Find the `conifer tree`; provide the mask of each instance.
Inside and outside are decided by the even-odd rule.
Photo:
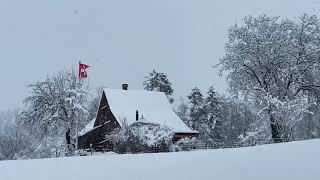
[[[149,75],[145,77],[145,81],[143,83],[145,91],[146,90],[151,91],[155,91],[164,92],[167,96],[171,104],[172,103],[174,102],[174,99],[171,97],[173,93],[172,83],[169,81],[167,75],[163,73],[157,72],[154,69]]]

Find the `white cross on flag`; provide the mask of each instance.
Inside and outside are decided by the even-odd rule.
[[[90,67],[90,66],[85,64],[79,63],[79,78],[87,78],[88,74],[87,75],[86,69]]]

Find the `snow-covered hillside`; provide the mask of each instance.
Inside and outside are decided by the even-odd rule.
[[[101,180],[107,179],[118,180],[166,180],[170,179],[195,180],[206,179],[210,180],[215,179],[221,180],[226,179],[234,180],[238,179],[245,180],[261,180],[278,179],[299,180],[301,179],[316,180],[320,179],[319,162],[320,164],[320,140],[305,141],[282,144],[258,146],[254,147],[234,149],[215,150],[172,153],[148,154],[128,154],[124,155],[108,154],[100,156],[62,158],[53,159],[33,160],[6,161],[0,162],[0,179],[7,180],[60,180],[64,179],[69,180],[88,180],[92,179]]]

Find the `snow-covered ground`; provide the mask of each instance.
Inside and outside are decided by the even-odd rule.
[[[101,156],[77,157],[51,159],[35,160],[4,161],[0,162],[0,179],[3,180],[75,180],[143,180],[166,180],[170,179],[179,180],[198,180],[205,179],[210,180],[214,179],[221,180],[225,179],[234,180],[267,180],[271,179],[280,180],[299,180],[303,179],[310,180],[320,180],[320,140],[311,140],[307,141],[295,142],[285,144],[267,145],[253,147],[234,149],[215,150],[171,153],[147,154],[128,154],[124,155],[108,154]]]

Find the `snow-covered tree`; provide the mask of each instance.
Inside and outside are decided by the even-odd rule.
[[[184,98],[180,97],[179,102],[179,104],[176,111],[177,114],[180,118],[181,119],[187,124],[189,124],[189,108],[187,102],[185,102]]]
[[[171,104],[172,103],[174,102],[174,99],[172,97],[173,91],[172,84],[169,80],[166,74],[158,72],[157,73],[154,69],[149,75],[145,77],[145,81],[143,83],[145,91],[146,90],[151,91],[155,91],[164,92],[167,96]]]
[[[5,160],[6,158],[0,151],[0,160]]]
[[[320,136],[320,109],[319,102],[317,102],[317,103],[310,106],[309,111],[312,113],[305,114],[305,115],[303,118],[305,119],[297,124],[297,129],[294,135],[296,140],[297,138],[298,140],[303,139],[308,139],[319,138]]]
[[[220,97],[219,99],[221,106],[221,118],[223,121],[222,131],[222,135],[224,140],[223,145],[227,147],[235,147],[252,145],[259,144],[264,144],[269,139],[270,135],[270,128],[266,125],[266,121],[263,121],[257,114],[256,108],[255,108],[253,103],[246,101],[248,100],[239,99],[236,97]]]
[[[13,109],[15,110],[0,111],[0,134],[4,133],[5,129],[9,126],[13,125],[15,122],[15,117],[18,111],[20,110],[17,109]]]
[[[220,97],[215,91],[213,87],[210,87],[205,98],[197,87],[191,90],[193,91],[188,96],[190,107],[187,112],[188,112],[189,117],[185,118],[185,122],[192,128],[200,132],[200,139],[204,141],[209,142],[216,147],[222,147],[224,139],[224,126],[221,114],[221,106]],[[184,111],[179,110],[182,112]]]
[[[23,128],[23,127],[16,123],[16,118],[14,117],[18,114],[17,113],[16,111],[8,111],[5,117],[10,118],[6,120],[9,122],[4,125],[3,130],[0,134],[0,154],[2,154],[2,158],[0,158],[0,160],[3,159],[10,160],[15,159],[19,159],[28,158],[30,153],[34,150],[32,148],[30,145],[32,141],[30,137]]]
[[[213,86],[211,86],[208,91],[205,100],[205,105],[204,105],[206,117],[203,123],[205,127],[206,133],[210,139],[214,141],[217,147],[221,147],[223,143],[223,120],[221,117],[221,102],[219,102],[219,96],[215,91]]]
[[[191,90],[192,91],[188,96],[189,101],[190,105],[190,109],[189,116],[190,118],[189,123],[187,123],[189,126],[190,127],[197,130],[200,130],[201,128],[206,115],[205,112],[204,102],[204,98],[199,88],[196,87]]]
[[[19,114],[19,124],[23,125],[35,139],[33,145],[35,147],[35,157],[50,157],[64,150],[65,138],[65,133],[68,128],[70,128],[72,137],[76,135],[76,130],[84,126],[87,122],[88,111],[86,110],[87,87],[84,82],[78,79],[77,75],[67,72],[61,72],[42,81],[37,82],[28,86],[31,91],[30,95],[24,101],[26,106],[24,111]]]
[[[269,123],[272,137],[275,143],[289,140],[298,122],[303,121],[303,115],[309,112],[308,108],[314,102],[306,101],[306,97],[308,93],[315,97],[319,97],[319,85],[320,45],[320,26],[319,19],[315,16],[303,15],[297,22],[287,19],[281,19],[278,17],[270,17],[264,15],[257,17],[246,17],[242,26],[235,25],[229,29],[229,40],[226,44],[226,54],[221,60],[220,64],[221,70],[228,73],[228,81],[232,92],[244,95],[257,102],[256,107],[260,108],[259,115]]]

